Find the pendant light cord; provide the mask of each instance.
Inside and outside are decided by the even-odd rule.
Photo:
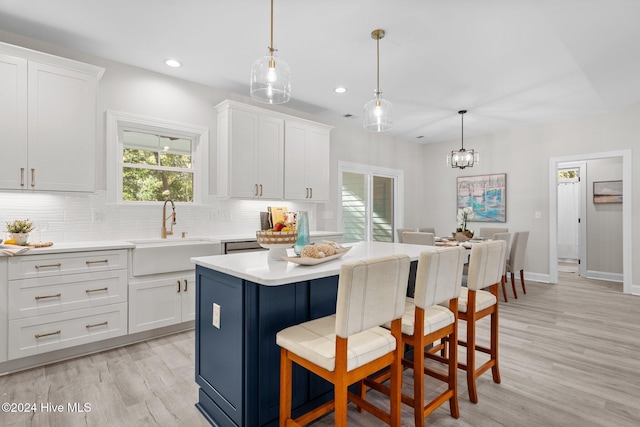
[[[377,95],[380,95],[380,91],[379,74],[379,44],[380,40],[379,36],[376,40],[377,50],[376,54],[377,62],[376,66],[377,72],[376,92]]]
[[[269,51],[272,57],[274,52],[273,43],[273,38],[274,18],[274,0],[271,0],[271,19],[270,23],[271,27],[270,30],[270,44]]]

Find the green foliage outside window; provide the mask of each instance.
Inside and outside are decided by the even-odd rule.
[[[176,202],[193,202],[193,187],[194,175],[190,150],[191,141],[133,132],[125,132],[124,140],[122,180],[122,201],[164,201],[167,193]]]

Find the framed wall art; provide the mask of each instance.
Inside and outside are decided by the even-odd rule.
[[[457,208],[456,212],[466,207],[471,207],[473,210],[473,215],[470,219],[471,222],[506,222],[506,173],[484,175],[457,177]]]
[[[593,204],[612,203],[623,203],[623,180],[617,180],[615,181],[593,181]]]

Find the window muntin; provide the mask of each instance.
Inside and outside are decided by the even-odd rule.
[[[122,148],[122,167],[121,171],[122,195],[122,201],[133,202],[142,202],[163,201],[168,197],[177,202],[194,202],[194,192],[195,170],[193,163],[193,152],[194,142],[191,138],[169,136],[154,132],[146,132],[138,130],[122,130],[121,134]]]

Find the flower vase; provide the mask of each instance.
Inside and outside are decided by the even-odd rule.
[[[11,239],[15,240],[17,245],[19,245],[23,246],[27,245],[29,234],[30,233],[10,233],[11,237]]]
[[[454,238],[455,236],[456,241],[463,242],[470,240],[473,236],[473,232],[468,231],[470,230],[466,230],[464,231],[460,231],[456,232]]]
[[[294,246],[294,250],[295,254],[299,256],[303,247],[310,244],[309,234],[308,211],[298,211],[296,215],[296,230],[298,234],[298,237]]]

